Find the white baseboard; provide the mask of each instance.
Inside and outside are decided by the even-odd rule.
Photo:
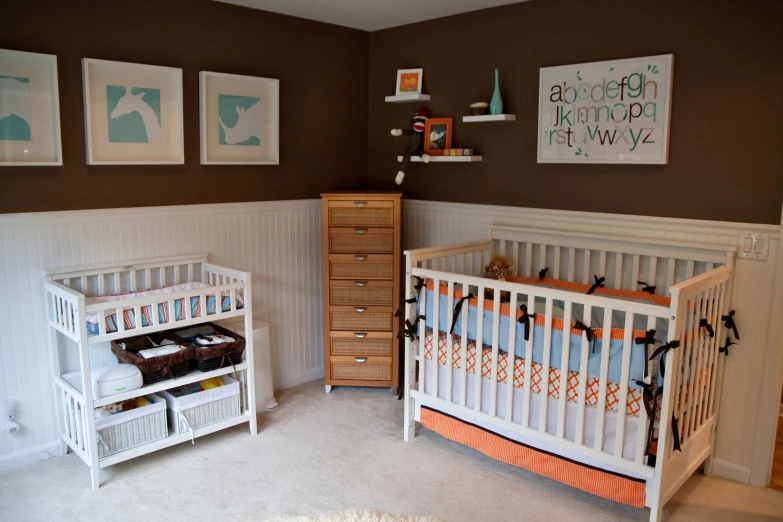
[[[745,484],[750,484],[751,471],[750,468],[743,467],[715,457],[713,464],[712,474],[730,480]]]
[[[60,443],[55,441],[40,446],[25,450],[20,451],[0,458],[0,474],[4,473],[32,464],[46,460],[60,455]]]
[[[304,383],[323,378],[324,374],[324,368],[320,367],[297,375],[283,377],[278,386],[274,387],[277,389],[284,389],[296,386]]]

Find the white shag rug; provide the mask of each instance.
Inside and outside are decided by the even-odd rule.
[[[375,511],[359,510],[350,510],[344,512],[323,514],[307,516],[287,516],[271,519],[266,522],[446,522],[439,518],[427,516],[418,516],[394,515]]]

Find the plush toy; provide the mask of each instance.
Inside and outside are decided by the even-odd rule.
[[[505,257],[501,256],[496,256],[484,267],[485,271],[484,277],[490,279],[505,281],[509,271],[513,271],[513,267]],[[501,291],[501,302],[510,301],[510,293],[506,291]],[[494,293],[492,289],[485,289],[485,299],[494,299]]]
[[[421,156],[423,162],[428,163],[430,158],[428,154],[423,154],[424,148],[424,136],[425,124],[429,114],[428,108],[419,108],[411,121],[411,129],[391,129],[391,135],[398,137],[404,135],[409,136],[408,144],[403,157],[402,165],[395,178],[396,184],[401,184],[404,178],[409,161],[411,156]]]

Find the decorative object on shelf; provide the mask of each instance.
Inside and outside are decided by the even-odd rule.
[[[488,114],[488,109],[489,105],[485,102],[475,102],[470,105],[470,114],[473,116],[479,116]]]
[[[57,64],[57,56],[51,55],[0,49],[0,166],[62,166]]]
[[[452,148],[450,149],[446,149],[444,156],[473,156],[473,149],[467,148]]]
[[[404,179],[408,163],[411,156],[421,156],[425,163],[429,161],[429,156],[426,154],[422,154],[424,150],[424,133],[429,112],[427,108],[422,107],[418,109],[411,121],[411,129],[392,129],[391,134],[398,137],[404,135],[409,136],[407,147],[403,159],[403,163],[395,178],[395,183],[399,185]]]
[[[499,69],[496,68],[494,72],[495,76],[495,83],[494,92],[492,98],[490,102],[489,110],[490,114],[494,115],[503,114],[503,103],[502,98],[500,93],[499,82]]]
[[[82,62],[86,129],[87,161],[88,165],[125,164],[184,164],[182,82],[182,69],[149,65],[117,62],[84,58]]]
[[[411,94],[422,94],[423,76],[423,71],[422,67],[417,69],[403,69],[397,71],[397,77],[395,93],[396,95]]]
[[[538,144],[538,163],[611,163],[666,164],[668,159],[669,125],[670,118],[673,54],[665,55],[544,68],[540,69]]]
[[[424,145],[424,152],[432,156],[443,156],[445,149],[451,148],[452,144],[452,140],[453,118],[429,118],[426,122],[425,128]]]
[[[199,75],[201,154],[201,164],[252,164],[279,165],[279,80],[275,79],[201,71]]]

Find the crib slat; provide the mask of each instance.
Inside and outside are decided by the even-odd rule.
[[[492,334],[492,349],[491,370],[490,393],[490,415],[497,416],[498,361],[499,353],[499,330],[501,298],[501,292],[498,288],[494,290],[493,311]]]
[[[548,399],[549,379],[551,350],[553,309],[553,299],[550,297],[546,297],[545,318],[545,322],[542,377],[540,391],[539,395],[540,399],[540,405],[539,432],[543,433],[547,432]]]
[[[640,280],[639,274],[640,256],[638,255],[633,255],[631,279],[631,288],[636,288],[636,284],[638,280]]]
[[[510,306],[509,321],[509,335],[508,348],[506,356],[506,405],[505,420],[510,423],[513,418],[513,400],[515,366],[515,359],[516,355],[515,348],[517,298],[517,292],[511,292],[509,306]],[[535,325],[531,324],[531,328]]]
[[[112,293],[117,294],[118,294],[122,293],[121,282],[120,273],[118,272],[114,272],[113,275],[113,279],[114,289]]]
[[[688,387],[688,416],[685,428],[688,438],[694,431],[696,427],[697,408],[699,408],[699,403],[700,375],[703,362],[703,353],[710,338],[707,332],[697,325],[698,336],[694,344],[689,386]],[[709,308],[709,302],[711,298],[711,287],[706,292],[702,293],[703,299],[700,308],[699,318],[706,318],[710,323]]]
[[[194,269],[194,265],[195,264],[191,263],[187,265],[187,281],[189,282],[193,282]]]
[[[173,266],[174,278],[174,284],[180,284],[180,267],[179,265],[175,265]]]
[[[140,329],[143,325],[142,315],[141,312],[141,306],[139,305],[135,305],[134,308],[134,317],[135,327]]]
[[[658,258],[651,256],[650,259],[650,263],[648,279],[648,285],[652,286],[656,286],[657,268],[657,262]]]
[[[582,279],[584,284],[592,283],[592,274],[590,273],[591,249],[584,249],[583,270]],[[598,273],[599,277],[602,276]]]
[[[440,292],[440,279],[436,277],[433,281],[433,325],[432,329],[433,345],[433,372],[432,376],[433,392],[433,397],[439,397],[439,359],[440,341],[439,318],[440,301],[441,297]]]
[[[135,292],[139,290],[138,277],[138,271],[134,270],[132,270],[129,274],[130,277],[131,291]]]
[[[80,289],[81,293],[85,294],[89,294],[88,289],[88,280],[86,276],[82,276],[80,279]]]
[[[674,285],[674,279],[676,264],[677,260],[671,257],[668,262],[668,266],[666,283],[666,287],[662,295],[670,295],[670,287]]]
[[[554,260],[553,275],[552,275],[555,279],[559,279],[560,275],[561,251],[561,246],[554,246]]]
[[[694,261],[690,260],[692,261],[687,261],[686,270],[686,279],[691,279],[694,275]]]
[[[514,241],[512,244],[513,248],[513,275],[520,275],[519,258],[519,242]]]
[[[577,413],[575,443],[581,445],[584,443],[584,424],[586,395],[587,375],[588,366],[591,344],[583,333],[582,336],[579,380],[577,400]],[[591,327],[592,306],[588,304],[584,304],[584,311],[583,322],[587,327]],[[570,324],[569,322],[568,334],[570,335]]]
[[[688,328],[684,334],[684,340],[682,352],[682,375],[680,379],[678,407],[679,413],[677,416],[679,422],[677,422],[681,432],[680,439],[681,443],[685,443],[686,437],[684,428],[686,415],[688,414],[688,409],[686,401],[690,380],[691,363],[694,344],[699,335],[699,328],[697,327],[701,308],[701,297],[699,294],[694,300],[689,302],[688,321]],[[667,373],[672,370],[675,375],[680,373],[678,366],[676,370],[667,368]]]
[[[621,373],[620,388],[618,400],[617,423],[614,454],[618,458],[622,457],[623,453],[625,438],[625,430],[628,387],[628,382],[630,370],[631,351],[633,348],[632,342],[633,330],[633,313],[626,311],[625,318],[623,344],[621,364]]]
[[[648,425],[649,420],[643,405],[639,406],[636,448],[635,462],[639,465],[643,463]],[[652,380],[651,373],[650,362],[648,358],[651,353],[648,353],[644,363],[648,368],[649,375],[644,381],[649,384]],[[656,327],[656,318],[653,316],[648,316],[647,327],[648,331]],[[644,345],[633,346],[637,349],[643,350]]]
[[[622,289],[622,276],[623,254],[619,252],[616,255],[616,261],[614,282],[614,288],[618,289]]]
[[[125,322],[125,318],[124,313],[122,307],[118,307],[113,310],[115,310],[115,314],[117,329],[118,332],[123,332],[127,330]]]
[[[565,430],[568,383],[569,372],[568,372],[570,352],[570,336],[567,331],[569,327],[572,314],[572,301],[566,301],[564,302],[562,346],[561,351],[560,376],[557,435],[558,438],[564,438]]]
[[[603,451],[604,430],[606,410],[606,402],[608,378],[609,357],[611,348],[611,341],[612,309],[607,307],[604,311],[602,327],[601,355],[599,379],[599,390],[596,414],[596,425],[594,445],[594,449],[598,451]]]
[[[67,403],[69,398],[68,393],[64,390],[58,387],[60,394],[60,398],[62,403],[63,413],[63,418],[64,420],[63,425],[65,434],[68,438],[72,438],[72,432],[71,425],[69,421],[70,416]]]
[[[73,408],[73,399],[71,395],[67,392],[65,392],[65,397],[66,411],[68,419],[69,435],[74,442],[78,441],[78,436],[76,430],[75,420]]]
[[[704,390],[706,385],[707,369],[708,361],[717,336],[711,337],[705,334],[698,355],[698,360],[695,381],[696,392],[694,397],[695,403],[691,417],[690,428],[692,433],[696,431],[701,425],[704,411],[703,403],[705,395]],[[706,296],[707,301],[706,306],[706,317],[716,333],[718,328],[713,315],[715,300],[714,287],[710,287],[707,291]]]
[[[154,286],[151,279],[151,270],[147,267],[144,271],[144,281],[145,289],[150,289],[154,288]]]
[[[526,248],[525,267],[525,276],[530,277],[532,273],[532,243],[528,242],[524,244]]]
[[[418,331],[419,357],[419,390],[422,394],[426,393],[425,383],[426,371],[426,319],[423,319],[418,322],[419,333]],[[426,315],[427,290],[426,285],[426,278],[425,285],[420,294],[420,315]],[[437,342],[433,335],[433,361],[435,370],[437,370]]]
[[[461,329],[460,348],[461,352],[460,365],[460,405],[464,407],[466,406],[467,393],[467,361],[468,354],[467,352],[469,339],[468,338],[468,331],[469,301],[463,305],[463,309],[460,315],[461,317]],[[467,292],[468,288],[463,288],[463,292]]]
[[[569,259],[568,276],[567,280],[571,282],[575,281],[575,248],[570,246],[569,251]]]
[[[106,295],[105,288],[104,275],[100,273],[97,277],[97,285],[98,295]]]
[[[534,320],[531,319],[531,326],[529,335],[529,339],[525,343],[525,353],[524,362],[525,366],[524,375],[523,402],[523,408],[522,425],[526,428],[530,426],[530,422],[531,410],[530,406],[531,396],[531,388],[532,380],[531,376],[532,368],[532,348],[534,341],[535,333]],[[529,293],[527,304],[528,311],[533,315],[531,311],[535,311],[535,296]]]
[[[606,251],[602,250],[599,255],[599,277],[605,277],[606,275],[606,255],[607,255]]]
[[[718,288],[716,315],[717,318],[716,337],[717,346],[713,347],[708,377],[709,387],[708,397],[706,401],[704,411],[705,421],[713,416],[714,400],[715,389],[718,376],[719,352],[717,347],[725,338],[723,334],[723,324],[720,316],[727,313],[726,306],[726,282],[721,282]]]
[[[169,299],[168,302],[168,323],[173,324],[176,320],[176,311],[175,304],[173,300]],[[216,304],[216,310],[221,308],[217,305],[217,301]]]
[[[446,346],[447,353],[446,380],[447,384],[445,397],[447,401],[451,402],[452,398],[452,384],[453,362],[453,336],[447,332],[446,337],[447,341]],[[449,279],[448,283],[447,306],[447,319],[446,324],[451,325],[453,320],[454,308],[454,281]],[[468,314],[469,303],[463,303],[463,313]]]
[[[498,249],[497,254],[501,256],[506,257],[506,241],[502,239],[498,241],[499,245]]]
[[[710,271],[714,269],[714,263],[710,262],[709,262],[707,263],[706,264],[706,271]]]
[[[482,380],[483,354],[483,333],[485,288],[482,284],[478,289],[477,325],[476,338],[475,375],[474,406],[474,410],[481,411]]]
[[[228,311],[232,312],[237,310],[236,309],[236,291],[238,291],[234,288],[229,289],[229,296],[230,300],[228,308]],[[222,305],[222,296],[221,298],[221,307]],[[190,306],[188,306],[188,310],[190,310]]]
[[[78,441],[78,446],[81,448],[89,445],[84,443],[85,435],[83,413],[79,403],[74,400],[72,405],[73,407],[72,411],[74,420],[75,434]]]
[[[539,244],[539,259],[538,270],[541,270],[547,267],[546,263],[547,245],[543,244]],[[535,271],[534,274],[535,276]]]

